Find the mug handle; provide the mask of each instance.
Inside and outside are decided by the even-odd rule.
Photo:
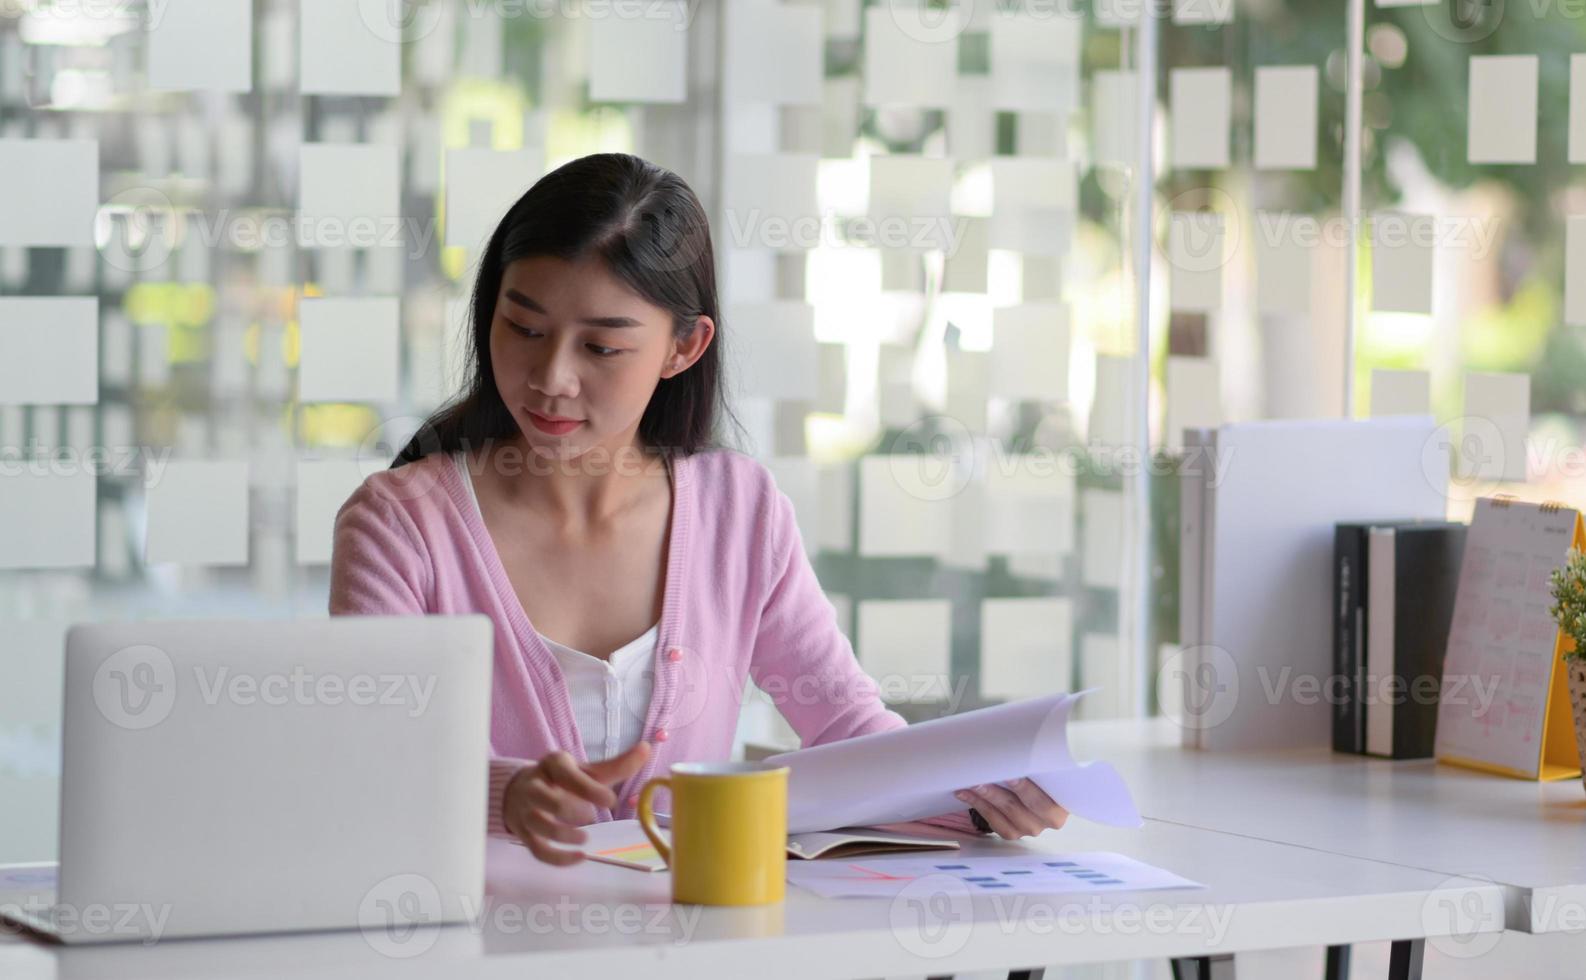
[[[672,856],[671,849],[662,838],[654,822],[654,814],[652,806],[652,798],[655,791],[663,787],[671,790],[671,780],[665,777],[660,777],[649,780],[640,791],[637,806],[637,817],[641,828],[653,846],[662,858],[667,867],[671,868]]]

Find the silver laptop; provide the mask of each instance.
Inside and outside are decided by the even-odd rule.
[[[308,621],[172,621],[74,626],[66,641],[59,865],[0,870],[0,915],[65,942],[155,941],[163,938],[345,928],[392,928],[460,921],[478,915],[483,894],[492,652],[492,623],[484,616],[452,617],[341,617]]]

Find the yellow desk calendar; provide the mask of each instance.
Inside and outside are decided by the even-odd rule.
[[[1578,511],[1557,503],[1535,504],[1502,496],[1478,500],[1466,540],[1439,696],[1435,754],[1440,761],[1525,779],[1556,780],[1580,776],[1581,763],[1574,734],[1563,655],[1569,641],[1552,618],[1548,576],[1567,561],[1569,548],[1586,548],[1586,524]]]
[[[761,905],[783,901],[786,875],[788,767],[760,762],[672,764],[668,776],[649,780],[641,790],[637,806],[639,825],[672,872],[673,902],[728,906]],[[656,828],[652,803],[655,792],[663,786],[671,791],[670,846]]]

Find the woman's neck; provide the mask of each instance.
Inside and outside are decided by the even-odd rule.
[[[498,502],[513,508],[524,508],[564,529],[573,530],[612,524],[649,499],[658,484],[668,480],[666,460],[635,442],[617,453],[599,446],[573,458],[555,458],[535,453],[521,436],[485,448],[482,461],[475,455],[468,461]]]

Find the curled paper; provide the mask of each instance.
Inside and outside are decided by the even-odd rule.
[[[1028,777],[1073,814],[1101,824],[1137,828],[1143,822],[1120,775],[1106,763],[1077,764],[1068,750],[1066,730],[1067,718],[1082,692],[1033,698],[935,719],[911,726],[771,756],[765,762],[789,766],[789,834],[916,820],[965,808],[953,793],[976,785]]]

